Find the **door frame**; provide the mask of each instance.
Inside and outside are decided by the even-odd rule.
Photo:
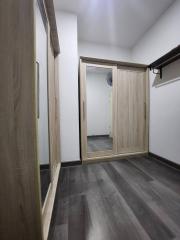
[[[113,64],[109,64],[93,62],[87,62],[80,60],[80,111],[81,131],[81,151],[82,161],[98,157],[109,156],[111,156],[117,153],[117,137],[116,132],[117,134],[116,127],[116,121],[112,121],[113,150],[106,150],[94,152],[88,152],[87,149],[87,108],[86,89],[86,70],[88,66],[90,66],[102,68],[107,68],[112,69],[113,81],[113,83],[112,88],[113,86],[112,95],[112,100],[113,104],[112,105],[112,109],[113,119],[116,119],[117,99],[117,66]]]

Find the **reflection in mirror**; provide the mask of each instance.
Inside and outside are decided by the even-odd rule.
[[[86,95],[87,103],[87,134],[88,152],[92,152],[112,150],[113,148],[113,142],[112,119],[112,87],[113,83],[112,78],[112,68],[107,68],[91,66],[87,66],[86,79],[86,91],[87,97]]]
[[[46,30],[41,13],[37,2],[36,5],[36,80],[37,98],[36,96],[37,102],[37,114],[38,138],[37,143],[38,141],[38,156],[40,167],[41,192],[42,205],[44,203],[49,186],[50,182],[50,174],[49,141],[49,127],[48,118],[49,120],[48,113],[48,80],[47,73],[48,75],[47,66],[47,35]]]

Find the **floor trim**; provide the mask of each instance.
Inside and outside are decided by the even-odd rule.
[[[40,165],[40,170],[45,170],[50,169],[50,165],[48,164],[42,164],[44,165]]]
[[[82,165],[82,162],[80,161],[74,161],[72,162],[65,162],[61,163],[61,167],[70,167],[80,165]]]
[[[176,170],[180,170],[180,165],[167,159],[153,153],[149,152],[149,156],[150,156],[156,159],[169,166],[176,169]]]
[[[146,152],[143,152],[129,153],[114,155],[101,156],[93,157],[85,159],[82,160],[82,164],[90,163],[101,162],[110,161],[117,160],[128,157],[134,157],[143,156],[147,156],[148,154],[148,152],[144,151]]]

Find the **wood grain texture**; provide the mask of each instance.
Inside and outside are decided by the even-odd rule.
[[[50,36],[49,34],[48,47],[48,83],[49,103],[49,119],[50,139],[50,158],[52,173],[52,180],[56,169],[57,165],[60,161],[60,141],[59,112],[59,80],[57,71],[57,67],[51,43]]]
[[[121,239],[134,240],[156,240],[163,239],[168,240],[179,239],[180,235],[180,193],[177,189],[180,179],[180,172],[158,162],[154,161],[150,158],[136,157],[132,157],[116,161],[106,163],[88,164],[76,167],[63,168],[61,172],[57,192],[49,236],[49,240],[56,240],[60,239],[69,240],[80,239],[87,240],[91,239],[100,240],[117,240]]]
[[[49,33],[48,40],[48,84],[49,102],[49,120],[50,138],[50,160],[51,164],[52,180],[53,178],[56,167],[56,137],[55,139],[56,134],[55,129],[56,109],[55,90],[55,65],[54,56],[53,52],[50,38],[50,34]]]
[[[51,182],[42,211],[43,226],[44,240],[46,240],[48,236],[49,229],[55,196],[57,185],[58,178],[61,164],[60,163],[60,133],[59,110],[59,86],[58,63],[58,58],[57,56],[55,60],[54,54],[51,43],[50,36],[49,25],[48,28],[48,94],[49,100],[48,98],[49,106],[49,124],[50,146],[50,154],[51,176]]]
[[[55,110],[56,108],[55,117],[55,125],[56,131],[55,129],[56,137],[56,164],[61,164],[61,160],[60,153],[61,152],[60,145],[60,102],[59,85],[60,80],[59,75],[59,56],[60,55],[56,56],[54,60],[55,68]]]
[[[117,127],[118,135],[118,153],[122,153],[141,152],[145,151],[146,124],[146,84],[145,71],[137,69],[130,69],[126,68],[119,68],[118,71],[118,117],[117,121],[118,125]]]
[[[118,152],[123,153],[127,153],[130,151],[129,134],[130,136],[129,122],[130,118],[129,113],[130,115],[129,108],[129,81],[126,80],[126,71],[122,71],[118,70],[118,92],[123,94],[118,94],[118,101],[117,99],[118,105],[117,109],[118,115],[118,125],[117,129],[118,135]]]
[[[28,0],[27,1],[21,0],[0,0],[0,70],[1,74],[0,85],[0,167],[0,240],[16,239],[21,240],[42,240],[41,219],[41,213],[39,187],[39,170],[37,162],[36,124],[35,93],[35,52],[34,29],[34,1]]]
[[[81,137],[81,154],[82,160],[86,159],[87,157],[87,143],[86,145],[87,139],[87,134],[86,136],[87,129],[86,112],[86,90],[85,86],[86,68],[86,64],[84,63],[80,60],[80,119]]]
[[[81,61],[80,62],[80,99],[81,119],[81,144],[82,158],[83,160],[91,158],[100,157],[108,155],[110,156],[116,153],[117,151],[117,143],[116,138],[117,140],[117,133],[116,128],[117,124],[116,119],[117,110],[116,112],[117,106],[117,67],[111,64],[101,64],[85,63]],[[87,131],[87,100],[86,96],[87,92],[86,85],[86,71],[89,66],[97,67],[102,68],[107,68],[112,70],[113,85],[112,88],[112,112],[113,116],[112,127],[113,149],[111,150],[105,150],[93,152],[88,152]]]
[[[60,48],[58,34],[56,20],[54,5],[54,4],[53,0],[45,0],[45,3],[48,17],[50,26],[50,32],[51,38],[53,49],[54,55],[57,56],[60,52]]]
[[[80,56],[80,59],[84,62],[88,63],[101,64],[108,64],[118,66],[122,66],[131,67],[142,68],[147,69],[148,65],[138,63],[128,62],[116,61],[112,60],[92,58],[84,56]]]
[[[80,118],[81,126],[81,152],[83,161],[98,160],[102,158],[121,157],[127,154],[140,153],[144,153],[148,152],[149,124],[149,85],[148,72],[145,65],[130,63],[124,63],[110,61],[106,60],[86,58],[82,57],[80,60],[80,110],[81,114]],[[112,123],[113,127],[113,151],[109,150],[104,151],[88,152],[87,143],[87,128],[86,97],[86,70],[87,66],[92,66],[108,68],[112,68],[113,76],[113,119]]]

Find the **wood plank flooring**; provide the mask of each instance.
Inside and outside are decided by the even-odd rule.
[[[87,137],[88,147],[88,152],[94,152],[99,151],[112,150],[113,148],[113,138],[109,137],[109,135],[106,135],[102,136],[89,136]]]
[[[40,169],[40,178],[41,194],[41,201],[43,206],[46,196],[50,183],[51,179],[50,178],[50,169]]]
[[[156,160],[150,157],[132,157],[121,160],[103,163],[91,164],[80,166],[66,168],[62,168],[59,181],[51,225],[50,229],[49,240],[172,240],[176,240],[180,239],[180,171],[167,166]]]

